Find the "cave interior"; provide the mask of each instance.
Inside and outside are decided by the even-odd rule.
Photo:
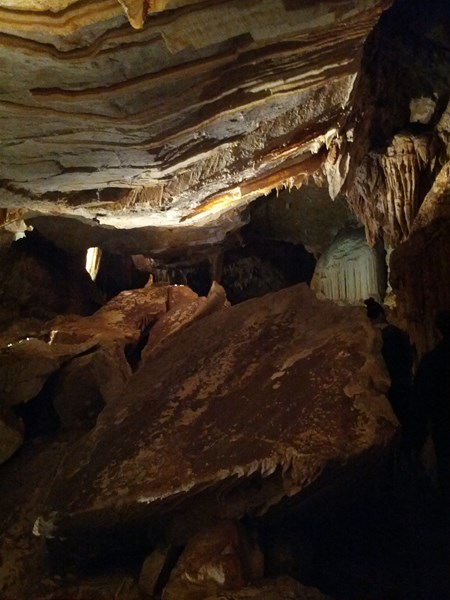
[[[0,559],[0,598],[15,600],[450,600],[450,443],[450,349],[450,9],[447,0],[109,0],[0,0]]]

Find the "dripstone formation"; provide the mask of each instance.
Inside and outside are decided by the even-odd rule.
[[[0,0],[0,523],[0,596],[8,600],[251,600],[409,600],[450,599],[445,502],[435,480],[432,438],[405,455],[405,432],[387,400],[395,383],[383,363],[381,325],[366,318],[364,300],[370,297],[407,341],[411,358],[404,407],[425,438],[428,422],[417,421],[414,375],[423,356],[441,340],[435,317],[450,309],[450,14],[445,0],[353,0]],[[428,383],[421,381],[421,400]]]

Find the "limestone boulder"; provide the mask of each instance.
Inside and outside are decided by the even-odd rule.
[[[74,357],[90,350],[96,344],[96,340],[70,344],[59,344],[51,345],[40,339],[27,337],[16,342],[9,343],[0,348],[0,383],[1,405],[6,406],[12,406],[26,402],[37,396],[50,376],[58,370],[62,364]]]
[[[374,332],[361,307],[343,307],[319,299],[303,284],[208,315],[175,336],[129,380],[119,403],[108,404],[97,420],[97,427],[72,447],[55,478],[41,521],[51,524],[52,535],[64,537],[61,543],[79,553],[94,552],[95,529],[115,531],[129,527],[170,529],[173,540],[180,543],[219,518],[238,519],[244,515],[260,515],[289,497],[295,503],[344,478],[363,474],[388,452],[397,427],[392,411],[378,384],[387,378]]]
[[[52,323],[52,340],[57,343],[67,343],[75,340],[96,339],[104,345],[112,342],[119,343],[123,346],[136,344],[140,339],[143,331],[154,325],[159,317],[167,311],[169,285],[149,285],[144,288],[124,291],[113,298],[99,310],[89,317],[83,319],[66,317],[55,319]]]
[[[98,348],[90,353],[73,359],[59,371],[52,392],[53,405],[64,427],[74,427],[84,424],[94,425],[97,416],[108,402],[111,402],[120,396],[126,382],[131,375],[132,371],[123,351],[117,346],[111,345]]]
[[[82,420],[95,418],[104,403],[118,396],[132,371],[131,366],[140,361],[139,344],[143,335],[166,310],[169,286],[155,286],[121,293],[93,315],[86,317],[75,315],[61,316],[33,328],[34,337],[17,338],[17,332],[10,329],[0,337],[0,405],[6,407],[26,403],[38,395],[52,376],[55,378],[51,393],[63,424],[72,425]],[[21,334],[26,329],[22,325]]]
[[[184,286],[174,286],[169,289],[168,304],[168,311],[157,322],[150,331],[148,342],[143,352],[143,358],[146,359],[155,354],[165,342],[167,340],[193,322],[216,311],[229,306],[226,296],[225,290],[217,282],[213,282],[207,297],[200,297],[188,287]]]
[[[263,578],[263,556],[256,544],[251,541],[240,526],[232,522],[225,521],[199,533],[190,540],[171,575],[170,579],[162,594],[162,600],[199,600],[207,597],[219,590],[236,589],[242,588],[251,581]]]

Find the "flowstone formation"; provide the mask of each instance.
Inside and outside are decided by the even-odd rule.
[[[365,298],[372,297],[383,298],[386,287],[386,278],[384,256],[382,252],[370,247],[367,243],[363,230],[359,229],[342,231],[335,239],[329,248],[321,256],[317,263],[311,285],[318,295],[340,302],[348,303],[361,304]]]

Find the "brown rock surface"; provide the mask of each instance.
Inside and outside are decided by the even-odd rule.
[[[119,395],[125,382],[131,374],[131,369],[126,359],[126,354],[130,354],[129,359],[133,363],[133,350],[137,346],[144,331],[149,328],[166,309],[169,286],[155,286],[143,289],[124,292],[116,297],[90,317],[72,316],[62,316],[41,325],[40,336],[48,341],[31,336],[16,340],[17,332],[12,329],[5,332],[0,339],[0,406],[8,407],[27,402],[37,396],[51,376],[57,374],[52,392],[64,425],[73,424],[85,414],[96,415],[102,402],[108,402]]]
[[[450,163],[448,161],[442,168],[431,189],[427,194],[416,218],[410,238],[394,250],[391,259],[391,284],[397,296],[400,315],[409,323],[411,332],[420,351],[425,351],[431,348],[438,338],[434,326],[435,317],[439,311],[448,310],[450,305]]]
[[[340,477],[366,456],[385,452],[396,430],[395,421],[386,399],[373,384],[386,378],[373,332],[361,308],[343,308],[317,298],[302,284],[210,315],[181,332],[153,359],[145,363],[123,392],[120,406],[108,405],[98,419],[97,427],[75,446],[61,467],[48,501],[48,512],[56,511],[57,531],[72,542],[87,544],[90,527],[109,527],[133,517],[133,521],[166,515],[176,507],[182,523],[188,528],[218,517],[239,518],[245,513],[261,514],[284,498],[297,495]]]
[[[249,539],[242,528],[236,523],[224,521],[209,529],[201,532],[189,541],[172,573],[162,595],[162,600],[200,600],[208,597],[219,590],[238,589],[243,587],[248,583],[263,577],[263,556],[256,544]]]
[[[72,256],[52,244],[34,232],[28,232],[26,238],[19,240],[0,255],[0,328],[4,329],[14,320],[23,317],[35,318],[45,321],[61,314],[90,315],[102,305],[102,298],[84,267],[82,256]]]
[[[22,2],[11,0],[0,8],[1,147],[0,156],[1,203],[6,207],[56,214],[70,214],[95,228],[97,224],[129,228],[153,225],[187,229],[190,223],[207,222],[272,189],[303,178],[318,169],[342,121],[341,116],[351,110],[353,85],[359,70],[363,44],[390,0],[331,0],[319,3],[307,0],[302,3],[268,0],[248,4],[234,0],[207,3],[194,0],[147,2],[140,0],[99,0],[88,2]]]
[[[240,590],[224,592],[209,597],[205,600],[333,600],[328,596],[323,594],[317,589],[304,586],[288,576],[284,576],[273,580],[265,580]]]
[[[387,245],[394,247],[408,238],[412,230],[414,221],[424,196],[424,191],[431,181],[436,162],[437,146],[431,134],[423,135],[398,134],[393,138],[391,143],[383,153],[372,152],[367,155],[357,170],[355,185],[350,195],[352,208],[365,225],[368,238],[374,244],[382,232]]]
[[[147,360],[151,356],[158,352],[162,345],[168,341],[172,336],[179,332],[190,324],[229,305],[229,303],[226,298],[225,289],[214,281],[207,297],[200,297],[186,286],[175,286],[170,288],[168,299],[168,310],[157,322],[151,330],[149,335],[148,342],[142,354],[143,360]]]
[[[81,343],[51,345],[41,340],[34,338],[26,338],[14,343],[9,343],[0,348],[0,380],[1,406],[11,406],[28,401],[35,397],[41,390],[48,378],[59,369],[61,365],[73,358],[90,350],[96,345],[95,340]]]
[[[86,355],[73,359],[59,371],[52,390],[52,399],[53,405],[64,427],[71,427],[83,424],[94,424],[97,416],[106,404],[120,396],[126,382],[131,375],[131,368],[120,345],[101,347]]]
[[[141,289],[129,290],[122,292],[113,298],[97,312],[87,318],[71,317],[65,317],[57,318],[47,324],[52,342],[56,347],[62,347],[79,342],[89,342],[100,346],[110,358],[125,353],[130,355],[130,361],[133,362],[131,355],[143,336],[167,310],[168,298],[170,286],[163,284],[149,285]]]
[[[142,566],[139,578],[139,587],[143,594],[150,597],[153,597],[157,591],[157,587],[164,569],[168,564],[171,557],[172,550],[170,546],[166,548],[162,549],[157,548],[146,558]]]

